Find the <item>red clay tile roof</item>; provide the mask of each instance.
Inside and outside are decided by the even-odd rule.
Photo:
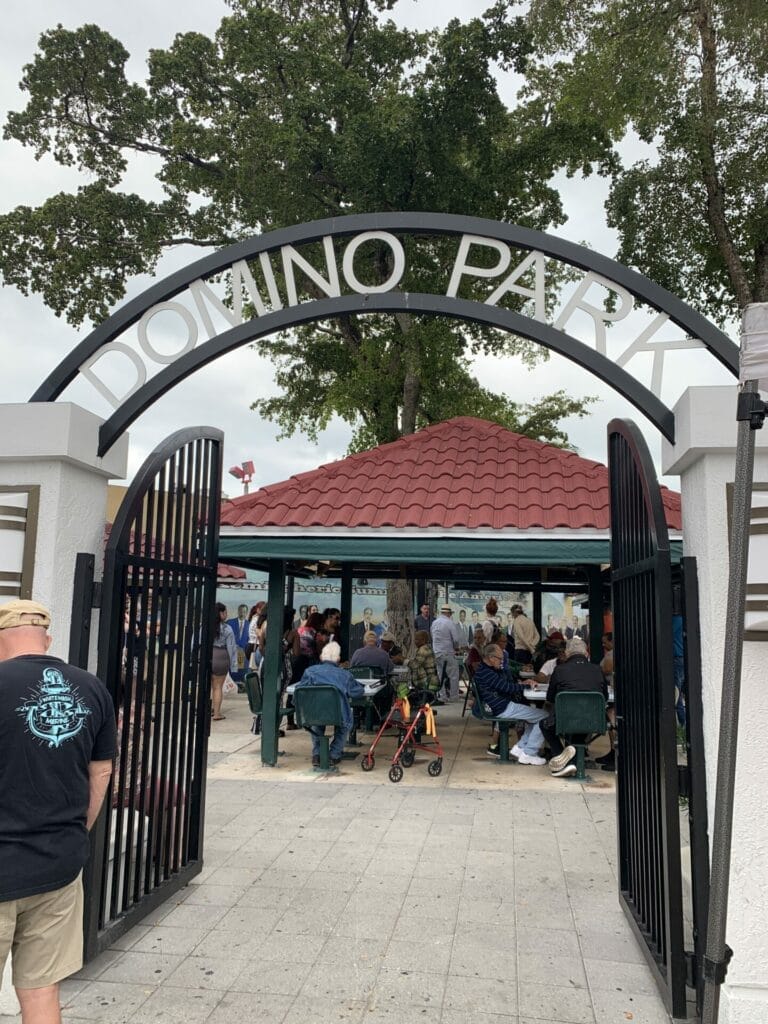
[[[565,450],[524,437],[488,421],[459,416],[371,450],[336,461],[222,504],[222,526],[249,527],[450,528],[489,529],[607,529],[609,525],[608,471],[605,466]],[[681,530],[680,494],[661,488],[669,528]]]

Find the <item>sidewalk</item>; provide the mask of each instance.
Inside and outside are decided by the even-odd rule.
[[[204,872],[191,884],[63,986],[65,1022],[150,1022],[310,1024],[374,1022],[441,1024],[667,1024],[668,1018],[652,977],[617,905],[615,872],[614,779],[608,773],[595,773],[592,786],[549,778],[546,769],[501,765],[483,755],[489,732],[481,723],[460,717],[461,704],[439,709],[440,736],[446,747],[445,769],[437,780],[427,774],[428,757],[420,754],[399,785],[387,777],[392,741],[382,744],[374,772],[362,773],[357,758],[329,776],[310,771],[308,738],[301,731],[287,734],[278,769],[261,768],[258,739],[247,733],[250,717],[243,697],[225,702],[226,721],[216,724],[211,737]]]

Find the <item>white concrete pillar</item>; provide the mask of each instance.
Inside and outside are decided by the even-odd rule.
[[[0,486],[39,485],[39,515],[34,556],[32,598],[48,606],[52,613],[53,654],[67,658],[75,556],[79,551],[96,554],[96,572],[101,575],[108,480],[125,478],[127,463],[128,436],[124,435],[104,458],[97,457],[98,431],[102,421],[90,412],[70,403],[0,404]]]
[[[128,435],[124,436],[103,459],[97,457],[98,430],[102,420],[72,403],[0,404],[0,485],[3,489],[35,485],[40,487],[31,597],[49,607],[52,613],[53,654],[66,658],[68,651],[75,557],[79,551],[96,554],[96,574],[100,576],[103,563],[107,487],[109,479],[125,478],[127,463]],[[14,1015],[20,1011],[11,983],[10,960],[6,965],[0,995],[0,1015]],[[21,545],[20,531],[9,529],[0,550],[4,558],[13,560]],[[7,593],[0,601],[13,599]],[[6,561],[0,569],[9,569]]]
[[[677,444],[663,443],[662,472],[681,478],[684,552],[697,558],[700,601],[704,722],[710,831],[713,823],[722,676],[729,563],[728,484],[733,484],[737,433],[736,411],[737,391],[736,386],[688,388],[675,407]],[[768,1019],[768,886],[768,801],[766,797],[766,738],[768,734],[768,643],[744,642],[728,919],[726,941],[735,950],[721,999],[720,1024],[764,1024]],[[768,483],[768,425],[756,433],[755,483]],[[768,564],[760,577],[768,583]]]

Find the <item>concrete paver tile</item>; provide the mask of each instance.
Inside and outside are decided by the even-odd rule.
[[[316,963],[321,964],[345,964],[352,967],[367,967],[380,966],[386,951],[391,944],[387,933],[382,935],[377,929],[372,928],[367,931],[361,931],[357,936],[342,936],[335,932],[327,940],[317,955]]]
[[[450,976],[486,979],[493,979],[511,984],[517,977],[517,966],[514,946],[504,950],[494,950],[463,942],[460,936],[454,940],[449,967]]]
[[[191,885],[186,889],[182,903],[207,906],[226,907],[235,905],[245,891],[245,886],[241,885],[233,886],[204,883],[199,885]]]
[[[491,1013],[517,1015],[517,985],[514,978],[509,982],[496,979],[481,978],[462,976],[448,976],[444,998],[444,1009],[448,1009],[466,1011],[481,1008]]]
[[[428,974],[447,974],[452,952],[453,938],[436,936],[425,934],[417,947],[411,942],[393,939],[389,944],[381,960],[381,966],[389,970],[413,969]]]
[[[417,1009],[423,1006],[434,1007],[441,1007],[446,983],[446,976],[407,968],[394,968],[382,967],[375,984],[375,1004],[379,1006],[398,1005],[403,1008],[403,1015],[407,1016],[410,1008],[414,1018],[418,1019]]]
[[[629,1021],[633,1024],[669,1024],[670,1019],[659,997],[654,997],[647,995],[632,995],[625,993],[612,993],[595,991],[593,997],[596,1024],[625,1024]]]
[[[602,959],[585,959],[584,964],[589,986],[593,994],[597,992],[631,993],[635,995],[656,995],[658,991],[655,979],[651,971],[645,963],[614,962]]]
[[[135,984],[95,981],[85,987],[69,1001],[69,1013],[71,1017],[98,1021],[107,1024],[124,1024],[148,998],[154,990],[150,984],[139,985]]]
[[[548,928],[522,929],[519,934],[518,945],[519,953],[521,957],[527,954],[536,953],[552,954],[557,956],[576,957],[581,955],[578,936],[575,930],[564,930]]]
[[[248,964],[230,986],[228,990],[255,993],[262,993],[295,996],[303,984],[312,968],[311,964],[292,961],[273,961],[266,964],[255,961]]]
[[[318,954],[328,938],[328,934],[323,934],[316,930],[315,933],[298,935],[290,933],[280,933],[273,931],[267,936],[261,950],[260,957],[265,963],[285,960],[301,962],[315,963]]]
[[[187,958],[165,979],[164,984],[170,987],[192,989],[214,989],[226,991],[231,983],[238,977],[246,965],[246,959],[221,955],[217,957],[193,955]]]
[[[146,919],[143,919],[141,924],[135,925],[127,932],[114,940],[109,947],[112,950],[128,950],[134,946],[147,934],[152,930],[152,926],[145,923]]]
[[[172,905],[168,914],[160,917],[158,922],[167,927],[189,928],[208,927],[212,928],[227,912],[230,907],[224,906],[205,905],[186,903],[178,905]]]
[[[144,952],[128,951],[113,965],[109,969],[105,976],[110,982],[155,985],[159,984],[169,976],[182,963],[184,958],[180,955],[175,955],[162,952]]]
[[[364,1018],[365,1024],[405,1024],[406,1019],[403,1011],[403,1007],[397,1004],[389,1005],[377,1005],[367,1008]],[[423,1024],[440,1024],[444,1019],[441,1015],[440,1007],[433,1007],[419,1006],[408,1020]]]
[[[378,965],[369,967],[358,964],[353,967],[349,964],[332,963],[314,964],[309,971],[299,992],[300,996],[322,1002],[334,999],[345,1000],[367,1000],[373,991],[379,972]]]
[[[197,928],[175,928],[162,925],[157,925],[144,931],[130,948],[135,952],[181,955],[187,955],[191,953],[207,933],[208,929],[204,926]]]
[[[550,985],[554,983],[563,988],[587,988],[587,977],[583,962],[580,957],[561,957],[550,954],[520,955],[518,962],[518,974],[521,983],[537,985]]]
[[[550,984],[532,984],[521,981],[519,987],[519,1006],[521,1014],[540,1018],[544,1020],[554,1020],[568,1022],[572,1024],[594,1024],[595,1018],[590,993],[586,988],[577,988],[573,986],[557,986]]]
[[[188,991],[164,987],[155,990],[131,1018],[131,1024],[200,1024],[207,1020],[224,995],[224,991],[199,989]]]
[[[268,1022],[268,1024],[280,1024],[295,997],[276,994],[233,992],[227,992],[207,1019],[206,1024],[255,1024],[255,1022]]]
[[[589,959],[600,959],[637,964],[646,962],[644,956],[637,942],[629,931],[629,927],[625,924],[623,934],[612,931],[602,931],[590,929],[580,929],[578,933],[582,956]]]
[[[282,1018],[275,1017],[273,1021],[284,1024],[334,1024],[360,1024],[368,1019],[367,1010],[368,1004],[367,1000],[344,1000],[338,999],[322,1001],[315,998],[298,996]],[[222,1017],[220,1024],[236,1024]],[[248,1024],[245,1018],[242,1024]],[[269,1018],[271,1024],[274,1018]]]
[[[521,1024],[520,1020],[516,1014],[502,1013],[485,1013],[480,1009],[456,1010],[443,1008],[441,1024]],[[536,1022],[536,1024],[542,1024],[542,1022]]]
[[[428,935],[435,939],[449,940],[453,938],[455,931],[455,918],[428,918],[419,915],[408,917],[401,916],[396,922],[392,934],[392,940],[414,943],[414,951],[418,950],[418,944]]]

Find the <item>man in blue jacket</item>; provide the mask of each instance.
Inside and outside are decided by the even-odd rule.
[[[339,644],[333,641],[324,645],[320,653],[320,663],[307,667],[295,688],[317,685],[333,685],[343,694],[343,727],[335,726],[329,750],[330,762],[332,766],[337,766],[341,761],[344,744],[353,724],[353,717],[349,699],[364,696],[365,692],[364,685],[346,670],[339,667],[341,652]],[[324,735],[325,726],[311,726],[308,730],[312,735],[313,754],[312,759],[313,766],[320,765],[320,737]]]
[[[545,711],[531,706],[526,702],[522,686],[516,681],[516,669],[510,666],[510,675],[502,671],[503,653],[499,645],[491,644],[483,647],[482,660],[475,670],[474,680],[481,700],[496,718],[506,718],[525,723],[524,734],[511,751],[511,755],[516,758],[520,764],[542,766],[546,764],[546,760],[537,753],[543,744],[543,737],[538,723],[547,716]],[[499,756],[498,742],[488,747],[488,754]]]

